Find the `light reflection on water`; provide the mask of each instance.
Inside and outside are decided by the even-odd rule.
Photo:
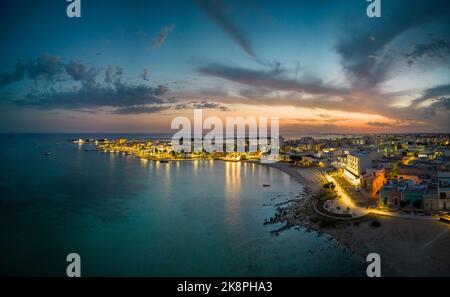
[[[67,252],[78,251],[85,264],[83,275],[250,275],[359,275],[359,261],[325,238],[318,238],[315,234],[291,230],[276,236],[269,233],[276,226],[263,226],[263,221],[274,214],[273,204],[285,200],[302,191],[302,187],[287,175],[272,168],[249,163],[213,161],[172,162],[165,164],[153,161],[144,161],[127,155],[85,151],[66,141],[67,136],[40,136],[0,137],[2,168],[0,172],[0,245],[2,249],[0,256],[0,275],[64,275]],[[42,149],[53,151],[52,157],[43,157]],[[313,255],[308,253],[311,248],[319,251]],[[262,184],[271,184],[265,189]]]

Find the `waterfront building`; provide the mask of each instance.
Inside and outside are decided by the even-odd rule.
[[[391,208],[400,208],[400,204],[402,195],[401,196],[401,191],[405,189],[407,187],[403,186],[403,187],[396,182],[396,180],[388,180],[387,184],[380,189],[379,199],[379,203],[384,206]]]
[[[365,175],[364,173],[361,177],[361,187],[366,190],[369,194],[371,198],[377,198],[380,190],[386,183],[386,178],[385,171],[382,169],[367,169]]]
[[[439,208],[442,210],[450,210],[450,172],[438,172],[438,177],[437,190],[438,196],[439,202],[438,200]]]
[[[380,189],[379,199],[379,203],[385,206],[396,209],[404,208],[415,209],[430,208],[430,199],[434,198],[432,188],[429,189],[429,181],[422,181],[418,184],[413,181],[415,180],[399,178],[401,179],[392,179],[388,180],[387,184]],[[425,202],[427,203],[425,208]]]
[[[438,175],[438,194],[439,198],[444,199],[450,198],[450,172],[439,172]]]
[[[439,199],[437,189],[438,188],[437,181],[436,181],[429,183],[428,187],[427,192],[424,196],[424,201],[423,206],[425,211],[438,211],[442,209],[443,209],[443,200]]]
[[[373,151],[374,152],[359,151],[354,152],[350,152],[347,156],[346,160],[346,164],[344,172],[344,176],[352,183],[356,185],[360,184],[361,175],[365,173],[367,169],[372,168],[372,162],[382,156],[381,153]]]
[[[426,192],[427,186],[426,184],[422,184],[416,185],[417,184],[407,187],[403,194],[404,207],[408,207],[421,208],[423,205],[424,196]]]

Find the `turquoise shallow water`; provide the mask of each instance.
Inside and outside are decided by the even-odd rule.
[[[65,275],[67,253],[80,253],[82,264],[82,275],[89,276],[334,276],[362,275],[364,271],[363,262],[327,237],[303,230],[288,230],[277,236],[270,233],[276,226],[263,226],[264,220],[274,214],[274,204],[303,194],[303,187],[287,175],[275,169],[255,164],[214,161],[174,162],[167,164],[152,161],[144,162],[131,156],[87,151],[88,146],[78,146],[66,141],[76,135],[0,135],[0,249],[0,275]],[[45,151],[52,151],[52,156],[44,156]],[[268,189],[261,186],[270,183]]]

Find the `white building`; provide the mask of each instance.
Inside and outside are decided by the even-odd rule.
[[[431,193],[425,198],[424,205],[424,210],[439,211],[450,211],[450,172],[438,172],[438,178],[437,189],[435,188],[433,193]]]
[[[450,198],[450,172],[438,172],[438,194],[439,198],[444,199]]]
[[[351,152],[347,155],[346,162],[346,166],[344,172],[344,176],[352,183],[358,185],[360,184],[360,178],[366,171],[368,169],[372,168],[372,161],[382,157],[382,153],[378,152],[361,152]]]

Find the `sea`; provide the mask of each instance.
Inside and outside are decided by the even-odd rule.
[[[67,134],[0,134],[0,276],[66,276],[67,255],[74,252],[81,256],[81,276],[361,276],[365,274],[365,261],[328,236],[309,231],[303,228],[293,228],[276,234],[271,232],[283,225],[264,225],[264,221],[275,214],[277,204],[296,198],[301,199],[307,195],[303,186],[288,175],[276,169],[253,163],[215,161],[172,161],[168,163],[140,159],[134,156],[96,151],[93,144],[77,145],[68,140],[81,138],[112,139],[119,137],[142,139],[159,138],[161,135]]]

